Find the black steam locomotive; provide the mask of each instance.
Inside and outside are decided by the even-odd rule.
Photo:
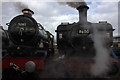
[[[1,51],[4,51],[2,55],[3,57],[2,64],[3,74],[3,78],[7,77],[11,74],[11,69],[13,73],[15,71],[16,71],[20,73],[34,73],[36,71],[42,70],[44,69],[45,61],[48,57],[52,56],[54,52],[53,43],[54,37],[50,32],[45,30],[41,24],[37,23],[35,19],[31,15],[35,13],[29,9],[25,9],[21,11],[25,14],[17,16],[13,18],[10,22],[11,23],[7,23],[8,27],[8,30],[6,30],[2,31],[3,35],[2,34],[3,40],[3,50]],[[10,74],[8,74],[9,72]],[[12,75],[11,77],[13,77]]]
[[[94,58],[96,55],[96,46],[98,50],[99,47],[100,49],[100,45],[103,49],[103,47],[108,50],[108,53],[105,54],[111,54],[110,49],[111,46],[113,42],[113,32],[114,30],[111,24],[106,22],[107,21],[101,21],[98,23],[92,23],[87,21],[87,11],[89,8],[89,7],[85,5],[82,5],[77,8],[77,9],[79,12],[79,22],[70,24],[68,23],[62,23],[58,26],[56,31],[57,33],[57,46],[60,54],[63,55],[64,55],[63,62],[62,61],[60,62],[59,60],[58,64],[56,64],[56,68],[61,71],[61,68],[58,66],[57,65],[63,65],[61,66],[67,69],[68,66],[71,60],[74,63],[79,62],[76,64],[80,64],[80,62],[85,63],[87,63],[86,62],[91,64],[91,66],[84,66],[85,69],[85,67],[89,67],[89,68],[95,63]],[[111,68],[111,69],[113,72],[110,71],[109,74],[113,74],[117,72],[118,72],[118,68],[116,67]],[[83,63],[82,65],[79,67],[83,67]],[[77,70],[78,72],[79,70],[77,68],[75,67]],[[113,64],[115,66],[113,63],[114,61],[110,63]],[[80,65],[75,65],[78,66]],[[74,67],[73,65],[72,67]]]
[[[91,56],[91,53],[95,53],[94,46],[94,42],[95,34],[98,34],[98,38],[101,34],[103,34],[105,38],[104,38],[106,42],[105,41],[106,47],[110,47],[112,44],[113,33],[114,29],[113,29],[111,24],[110,24],[105,21],[101,21],[98,23],[92,23],[87,21],[87,11],[89,8],[89,7],[85,5],[82,5],[77,8],[77,9],[79,12],[79,21],[80,22],[71,24],[67,23],[62,23],[58,26],[56,31],[57,33],[57,42],[58,48],[60,53],[63,54],[69,55],[69,54],[73,55],[76,53],[74,52],[79,52],[84,54],[85,56],[85,53],[89,53],[88,52],[88,51],[92,51],[90,53]],[[77,55],[79,55],[78,53]],[[89,54],[86,54],[87,55]]]

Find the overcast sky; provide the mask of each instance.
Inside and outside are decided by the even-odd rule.
[[[34,11],[35,13],[33,17],[37,20],[38,23],[42,24],[45,29],[50,31],[50,32],[56,36],[55,33],[55,31],[58,25],[62,23],[60,22],[70,22],[68,23],[78,22],[79,16],[78,11],[74,8],[72,8],[65,4],[64,5],[59,3],[54,0],[49,1],[35,0],[34,1],[26,0],[26,2],[23,1],[22,3],[23,7],[20,8],[23,8],[24,6],[27,7]],[[98,23],[100,21],[107,21],[107,22],[112,24],[113,28],[117,29],[114,32],[114,36],[118,35],[118,1],[120,0],[110,0],[112,1],[106,0],[89,0],[89,3],[88,0],[85,0],[88,6],[89,6],[88,14],[88,20],[89,22]],[[16,5],[16,0],[4,0],[3,2],[2,0],[2,8],[0,4],[0,8],[2,9],[2,23],[2,24],[4,27],[4,29],[7,29],[6,23],[9,23],[12,18],[20,14],[22,14],[21,11],[23,9],[19,9],[16,7],[21,6],[21,2],[20,5],[18,2]],[[14,2],[11,2],[12,1]],[[64,1],[63,2],[64,4]]]

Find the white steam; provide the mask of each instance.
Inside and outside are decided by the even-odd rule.
[[[104,34],[107,32],[104,31],[100,32],[102,31],[98,31],[97,27],[101,27],[99,26],[97,26],[93,25],[94,29],[93,38],[95,50],[96,50],[95,63],[92,68],[91,71],[91,73],[95,76],[101,76],[107,73],[109,69],[110,58],[109,55],[109,51],[105,46],[105,41],[106,43],[105,39],[106,35]]]
[[[67,5],[73,8],[76,8],[82,5],[86,5],[86,2],[83,0],[79,0],[79,2],[74,2],[74,0],[72,1],[70,0],[70,2],[58,2],[63,5]]]
[[[24,4],[26,3],[20,2],[14,2],[14,6],[15,10],[19,12],[20,13],[22,9],[28,8],[28,5]]]

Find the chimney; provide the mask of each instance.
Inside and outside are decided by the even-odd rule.
[[[79,12],[79,22],[82,23],[86,23],[87,21],[87,10],[90,8],[86,5],[82,5],[77,8],[77,9]]]
[[[22,11],[24,15],[30,15],[31,16],[35,13],[31,10],[26,8],[27,9],[23,9]]]

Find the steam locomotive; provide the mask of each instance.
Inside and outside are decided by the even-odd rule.
[[[101,47],[104,47],[109,50],[111,45],[112,45],[113,41],[113,32],[114,30],[111,24],[106,22],[107,21],[101,21],[98,23],[92,23],[87,21],[87,10],[90,8],[86,5],[82,5],[77,8],[77,9],[79,12],[79,22],[70,24],[71,23],[62,23],[58,26],[56,31],[55,31],[57,34],[57,46],[60,54],[65,56],[65,58],[63,58],[61,62],[59,60],[56,65],[56,68],[60,71],[61,71],[61,68],[57,66],[58,65],[63,65],[61,66],[65,68],[64,69],[69,66],[66,65],[70,65],[72,64],[67,64],[65,63],[70,63],[70,60],[73,63],[79,62],[76,64],[79,64],[80,60],[84,62],[91,62],[89,63],[93,64],[95,63],[94,58],[96,55],[96,47],[95,45],[96,43],[104,46]],[[113,70],[113,73],[117,71],[117,70],[115,66],[114,69],[110,68]],[[106,53],[108,54],[112,53],[110,52]],[[75,62],[76,58],[78,58],[77,61],[76,60]],[[100,40],[102,41],[100,44]],[[75,56],[75,60],[74,58]],[[112,62],[111,64],[113,64]]]
[[[49,57],[53,56],[54,51],[53,44],[54,37],[50,32],[45,30],[41,24],[36,22],[36,20],[31,16],[35,13],[32,10],[28,9],[22,9],[23,15],[19,15],[13,18],[10,22],[11,23],[7,23],[8,27],[8,30],[4,30],[2,31],[3,35],[2,34],[3,39],[3,43],[6,43],[4,44],[3,45],[2,55],[3,57],[2,64],[3,74],[3,78],[10,77],[9,75],[13,73],[12,72],[16,72],[16,70],[18,74],[27,73],[33,73],[37,71],[43,70],[44,68],[45,62]],[[13,74],[15,75],[17,73]],[[12,75],[11,77],[13,77]]]
[[[111,25],[111,24],[108,23],[103,21],[103,22],[96,23],[92,23],[87,21],[87,9],[89,9],[89,7],[84,5],[81,6],[76,9],[79,11],[79,21],[80,22],[71,24],[67,23],[62,23],[58,26],[56,31],[57,33],[57,40],[58,48],[60,52],[66,54],[66,55],[71,52],[68,51],[72,50],[79,51],[82,53],[83,51],[83,53],[89,50],[95,51],[92,48],[94,47],[93,43],[94,44],[93,38],[95,34],[100,33],[104,33],[105,37],[106,35],[106,40],[108,41],[106,41],[109,45],[109,46],[111,45],[113,41],[112,42],[113,34],[113,30],[114,30]],[[94,32],[97,31],[96,33]]]

